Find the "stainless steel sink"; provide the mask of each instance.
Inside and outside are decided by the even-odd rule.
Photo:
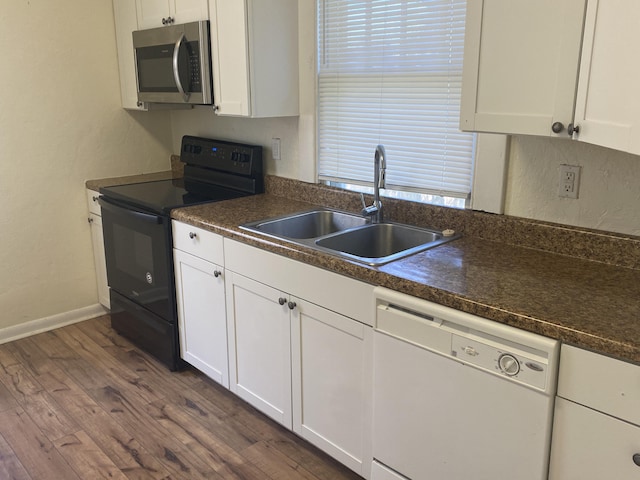
[[[349,213],[323,209],[304,212],[284,217],[262,221],[254,222],[241,226],[244,228],[279,237],[294,239],[308,239],[322,237],[340,231],[364,225],[369,221],[364,217]]]
[[[445,235],[440,231],[389,222],[379,223],[370,223],[366,217],[350,213],[324,209],[317,209],[286,216],[253,222],[241,226],[241,228],[278,238],[300,245],[374,266],[381,265],[458,238],[460,235]]]
[[[321,247],[338,252],[342,254],[370,264],[376,264],[385,263],[410,254],[433,247],[449,240],[440,232],[393,223],[383,223],[379,224],[371,224],[365,227],[316,240],[316,244]]]

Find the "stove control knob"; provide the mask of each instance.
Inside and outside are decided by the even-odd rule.
[[[520,365],[517,359],[513,355],[509,354],[502,354],[498,360],[498,364],[501,371],[508,376],[512,376],[517,375],[520,371]]]

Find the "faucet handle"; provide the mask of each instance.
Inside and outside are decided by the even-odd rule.
[[[363,208],[364,209],[368,208],[367,207],[364,196],[364,195],[361,191],[360,196],[361,201]]]

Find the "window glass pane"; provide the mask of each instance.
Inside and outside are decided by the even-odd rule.
[[[471,188],[475,135],[458,131],[466,1],[426,0],[405,1],[381,0],[357,1],[319,0],[318,131],[320,180],[350,183],[371,182],[373,178],[373,157],[376,144],[385,144],[387,156],[387,187],[461,198],[467,198]]]

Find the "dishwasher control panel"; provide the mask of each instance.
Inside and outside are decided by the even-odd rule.
[[[409,344],[449,358],[508,380],[551,395],[555,395],[558,361],[558,341],[467,313],[380,287],[376,287],[376,312],[375,331],[395,338]]]
[[[503,348],[499,345],[489,345],[478,340],[452,333],[451,355],[464,362],[494,373],[508,377],[539,389],[545,389],[547,382],[547,360],[538,356],[519,351],[515,348]]]

